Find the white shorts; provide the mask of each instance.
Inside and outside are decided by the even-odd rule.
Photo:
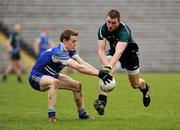
[[[133,70],[129,70],[125,69],[128,75],[132,75],[139,74],[140,70],[139,66],[137,69]],[[119,70],[121,66],[121,63],[118,61],[116,64],[116,70]],[[106,56],[108,60],[111,60],[112,56],[111,55],[107,55],[109,56]]]

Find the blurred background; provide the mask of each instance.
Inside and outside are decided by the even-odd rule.
[[[33,42],[39,35],[43,27],[50,26],[51,30],[50,36],[57,44],[59,41],[59,35],[62,30],[68,28],[74,29],[79,32],[79,42],[78,49],[80,56],[96,67],[100,68],[100,65],[97,54],[97,48],[96,44],[98,27],[105,22],[107,12],[111,9],[116,9],[120,11],[121,15],[121,20],[127,24],[131,28],[134,39],[139,44],[140,52],[141,70],[144,72],[180,72],[180,0],[0,0],[0,28],[1,32],[0,41],[0,73],[7,66],[9,59],[4,43],[7,37],[12,30],[13,25],[16,23],[20,23],[22,27],[23,44],[22,45],[22,60],[25,70],[33,65],[34,61]]]

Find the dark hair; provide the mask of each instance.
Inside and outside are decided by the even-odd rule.
[[[60,40],[62,43],[65,38],[67,41],[71,39],[69,38],[72,36],[78,36],[78,32],[72,31],[74,30],[66,29],[61,33],[60,38]]]
[[[107,15],[108,16],[113,19],[118,18],[118,22],[120,19],[120,13],[116,10],[113,9],[109,11]]]

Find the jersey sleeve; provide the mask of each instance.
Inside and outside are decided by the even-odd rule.
[[[70,58],[74,59],[75,58],[78,56],[78,52],[75,50],[71,51],[69,53]]]
[[[101,26],[98,31],[98,40],[103,40],[104,39],[103,32],[103,26]]]
[[[65,65],[69,64],[72,60],[69,55],[68,52],[64,51],[59,51],[61,52],[57,52],[52,55],[52,61],[56,63],[60,63],[59,62],[63,64],[64,65]]]
[[[12,42],[13,36],[13,34],[10,34],[8,39],[11,43]]]

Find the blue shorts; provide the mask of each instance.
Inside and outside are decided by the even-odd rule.
[[[29,76],[29,82],[32,88],[36,90],[40,91],[40,81],[42,77],[44,74],[40,73],[31,73]]]
[[[16,52],[18,53],[10,53],[10,56],[11,60],[20,60],[21,59],[20,52]]]
[[[34,72],[32,71],[29,76],[29,82],[32,88],[36,90],[40,91],[40,81],[43,75],[44,76],[45,75],[50,76],[54,78],[58,79],[59,75],[60,74],[53,75],[49,75],[39,72]]]

